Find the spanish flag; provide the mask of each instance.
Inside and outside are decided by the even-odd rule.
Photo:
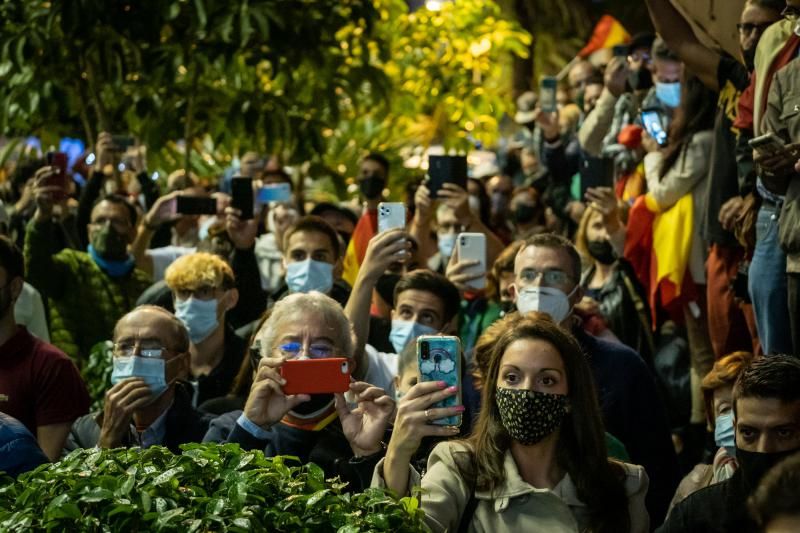
[[[344,259],[342,278],[352,287],[356,280],[360,266],[364,259],[369,241],[377,232],[377,209],[366,211],[359,220],[349,242]]]
[[[584,58],[601,49],[610,48],[617,45],[627,44],[631,39],[630,35],[618,20],[609,15],[603,15],[595,27],[591,37],[587,44],[578,54],[578,56]]]
[[[673,320],[682,321],[684,304],[695,299],[696,289],[688,270],[693,234],[693,200],[690,193],[685,195],[674,205],[667,210],[661,211],[651,194],[643,195],[636,199],[629,213],[624,254],[625,259],[630,262],[647,292],[655,327],[658,308],[663,309]]]

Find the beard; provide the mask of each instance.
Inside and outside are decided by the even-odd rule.
[[[746,69],[747,67],[748,72],[752,72],[755,68],[754,63],[756,52],[756,46],[752,46],[751,48],[747,49],[742,49],[742,55],[745,61]]]

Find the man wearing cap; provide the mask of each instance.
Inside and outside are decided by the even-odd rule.
[[[541,131],[536,122],[537,113],[538,97],[533,91],[528,91],[523,93],[517,98],[516,105],[517,110],[514,116],[514,121],[521,126],[520,130],[515,134],[511,143],[517,147],[531,149],[538,159],[541,160],[542,138]]]

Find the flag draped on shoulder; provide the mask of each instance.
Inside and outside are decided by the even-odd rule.
[[[653,316],[653,323],[656,323],[656,310],[659,308],[667,312],[671,318],[681,320],[683,304],[693,300],[697,292],[688,270],[693,236],[693,200],[691,194],[686,194],[675,204],[665,211],[660,210],[652,195],[646,194],[636,199],[629,213],[624,256],[632,265],[641,283],[645,286]]]

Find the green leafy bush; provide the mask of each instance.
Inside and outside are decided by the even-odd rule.
[[[45,465],[0,488],[0,531],[52,530],[57,531],[295,531],[324,532],[391,531],[399,533],[425,531],[421,513],[415,498],[396,499],[381,490],[372,489],[356,494],[345,493],[345,483],[325,479],[321,468],[313,464],[299,466],[294,457],[265,458],[261,451],[244,452],[235,444],[193,444],[183,446],[183,453],[176,456],[163,447],[77,450],[58,463]]]
[[[86,384],[92,403],[90,409],[91,411],[102,410],[106,391],[112,387],[111,376],[113,369],[113,343],[110,341],[103,341],[93,346],[91,350],[88,358],[81,368],[81,374]]]

